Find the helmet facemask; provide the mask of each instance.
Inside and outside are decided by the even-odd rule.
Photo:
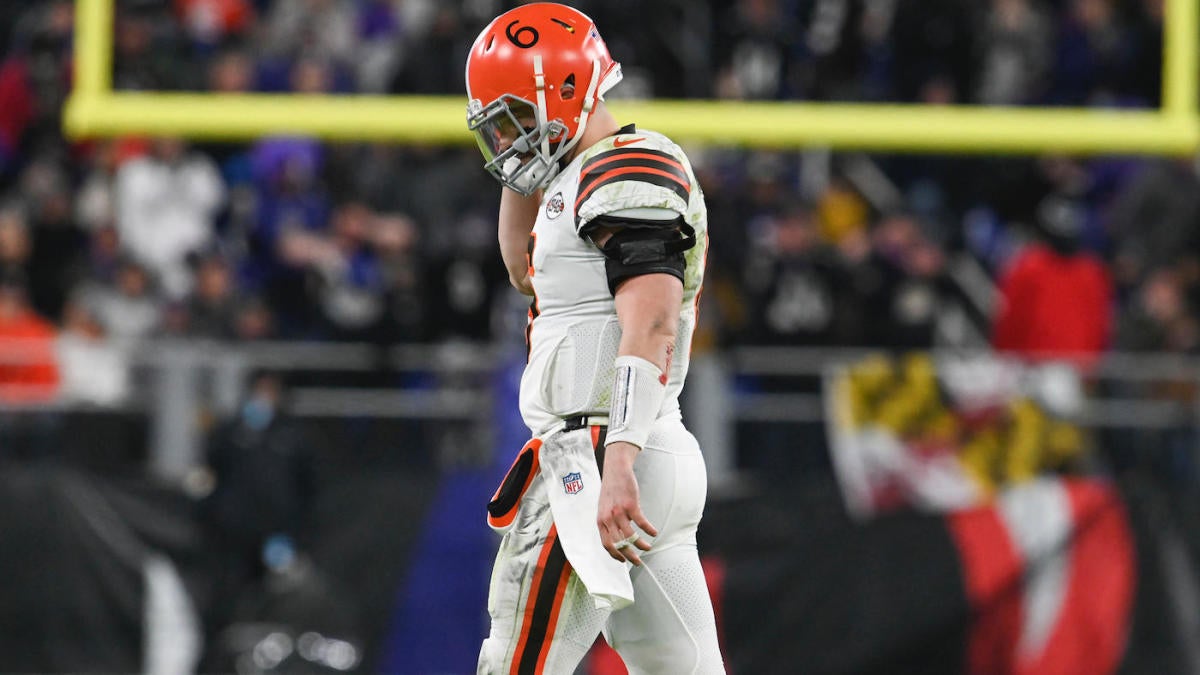
[[[569,129],[558,120],[545,120],[545,113],[532,102],[510,95],[505,95],[483,107],[477,99],[468,104],[468,127],[475,135],[476,141],[485,160],[485,169],[504,185],[523,195],[529,196],[552,180],[559,170],[559,161],[569,150],[568,144],[561,143]]]

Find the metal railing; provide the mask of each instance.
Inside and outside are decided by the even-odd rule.
[[[152,470],[165,478],[179,478],[198,461],[202,431],[194,422],[200,413],[228,414],[237,409],[250,374],[261,369],[308,374],[307,381],[289,388],[288,411],[295,416],[311,418],[374,418],[455,422],[477,420],[494,406],[493,374],[520,355],[494,344],[459,343],[387,345],[277,342],[241,343],[155,339],[144,343],[108,343],[132,374],[128,397],[100,404],[64,396],[31,400],[3,396],[6,386],[0,380],[0,411],[118,411],[145,415],[149,426],[149,457]],[[713,477],[719,480],[735,471],[737,424],[821,424],[827,414],[819,383],[831,367],[855,362],[881,350],[853,348],[741,347],[695,355],[684,402],[686,420],[700,439]],[[1089,362],[1082,378],[1085,404],[1074,415],[1080,425],[1097,429],[1165,430],[1200,426],[1200,358],[1188,355],[1109,353]],[[45,344],[0,341],[0,368],[44,361],[56,352]],[[995,356],[981,351],[934,351],[934,359],[964,360]],[[327,376],[339,374],[378,374],[371,384],[327,382]],[[795,383],[763,389],[744,385],[765,378]],[[398,385],[398,379],[417,373],[423,377],[419,386]]]

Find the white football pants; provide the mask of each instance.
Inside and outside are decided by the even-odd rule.
[[[521,500],[514,525],[503,537],[493,570],[488,606],[492,628],[481,648],[477,673],[481,675],[530,674],[571,675],[601,632],[623,660],[631,675],[667,674],[672,675],[725,673],[719,649],[713,610],[696,548],[696,531],[702,515],[707,489],[705,466],[697,442],[677,419],[660,419],[634,465],[644,515],[660,531],[650,552],[641,552],[642,567],[630,567],[635,602],[620,610],[598,609],[564,556],[552,518],[545,484],[540,475],[534,477]],[[597,439],[594,426],[569,433],[590,433]]]

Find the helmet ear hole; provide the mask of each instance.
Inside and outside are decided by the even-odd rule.
[[[572,72],[564,81],[559,92],[561,100],[570,100],[574,98],[575,94],[575,77]]]

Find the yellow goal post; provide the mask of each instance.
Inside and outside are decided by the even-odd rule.
[[[683,141],[710,145],[787,149],[810,147],[891,152],[1024,154],[1035,153],[1182,155],[1200,150],[1200,121],[1198,93],[1200,34],[1198,0],[1165,0],[1162,107],[1156,110],[1121,110],[1102,108],[995,107],[970,105],[858,104],[802,102],[741,102],[705,100],[611,101],[615,114]],[[106,137],[131,134],[180,136],[195,139],[238,141],[273,135],[303,135],[334,141],[368,141],[404,144],[468,144],[464,96],[423,96],[236,94],[125,92],[111,89],[114,0],[76,0],[75,84],[64,111],[64,132],[71,138]]]

